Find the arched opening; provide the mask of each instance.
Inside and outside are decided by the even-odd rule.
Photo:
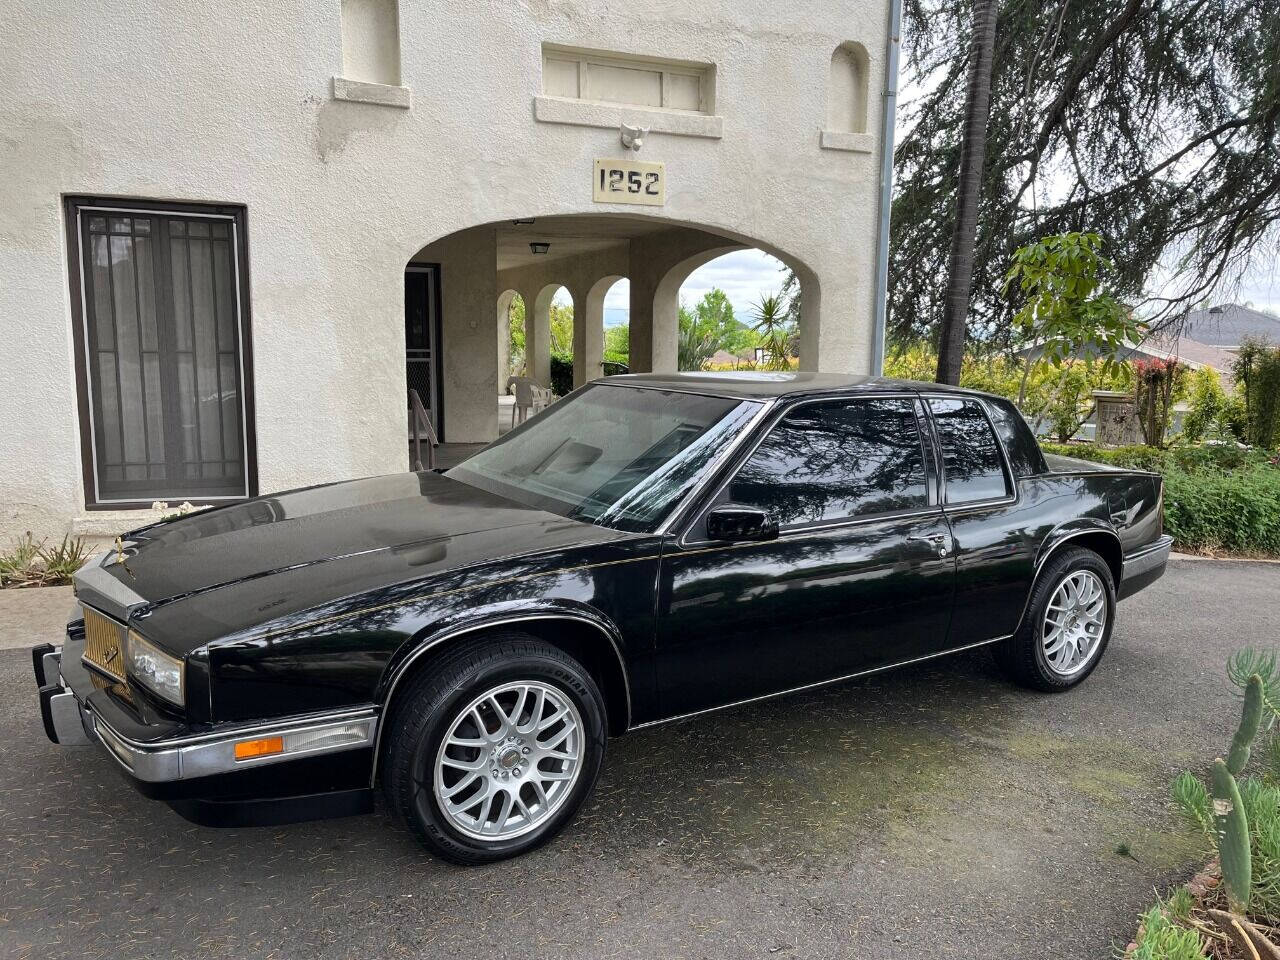
[[[576,387],[598,377],[629,372],[629,308],[630,284],[627,278],[616,275],[608,275],[596,281],[588,291],[585,300],[582,322],[576,327],[574,381]]]
[[[502,221],[459,230],[427,244],[411,257],[405,273],[430,277],[414,303],[428,302],[426,327],[434,330],[427,368],[433,395],[423,399],[444,442],[436,463],[446,467],[511,427],[505,395],[509,378],[519,374],[560,395],[601,376],[618,372],[673,371],[677,369],[680,287],[697,268],[725,254],[755,248],[783,258],[803,278],[807,297],[813,275],[800,263],[763,242],[721,231],[640,214],[582,214]],[[406,315],[412,301],[406,285]],[[734,302],[737,316],[746,306]]]
[[[798,365],[798,334],[801,303],[799,277],[778,258],[754,247],[722,254],[693,269],[679,286],[677,369],[682,370],[717,370],[792,369]]]

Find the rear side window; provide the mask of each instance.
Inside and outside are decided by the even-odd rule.
[[[1011,492],[995,435],[980,403],[972,399],[930,398],[928,403],[938,430],[944,461],[946,500],[949,504],[968,503],[1007,497]]]
[[[805,404],[790,412],[772,429],[737,474],[726,491],[729,501],[765,509],[784,527],[902,511],[928,506],[925,467],[913,401],[905,398],[870,398]]]
[[[988,398],[987,403],[997,432],[1003,444],[1015,477],[1024,478],[1046,473],[1048,469],[1042,453],[1029,426],[1012,403],[1005,399]]]

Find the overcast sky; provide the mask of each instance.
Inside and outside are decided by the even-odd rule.
[[[750,323],[756,312],[754,306],[762,296],[779,292],[785,277],[785,268],[779,260],[757,249],[747,249],[727,254],[695,270],[681,287],[680,298],[691,308],[706,292],[717,287],[723,290],[733,306],[736,317],[744,322]],[[629,281],[623,279],[614,284],[605,298],[606,322],[620,318],[619,312],[629,312]],[[562,288],[555,297],[558,302],[568,303],[568,292]]]

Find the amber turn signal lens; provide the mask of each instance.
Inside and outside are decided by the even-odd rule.
[[[282,737],[276,736],[261,739],[242,741],[235,744],[234,753],[236,760],[241,760],[282,753],[284,749]]]

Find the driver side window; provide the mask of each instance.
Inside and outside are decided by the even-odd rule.
[[[724,496],[730,502],[764,509],[784,529],[873,515],[894,513],[926,507],[928,502],[924,456],[913,401],[908,398],[888,397],[816,402],[796,407],[774,426],[727,487]]]

